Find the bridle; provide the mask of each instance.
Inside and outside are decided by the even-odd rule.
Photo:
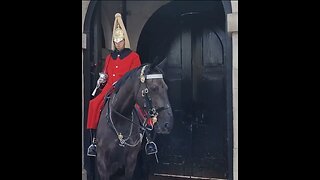
[[[143,66],[140,76],[140,82],[146,87],[142,90],[142,94],[141,94],[144,99],[144,103],[143,108],[146,108],[147,110],[147,118],[152,118],[153,123],[154,125],[157,121],[157,118],[158,114],[162,111],[170,108],[169,106],[165,107],[160,107],[156,109],[155,108],[153,105],[149,89],[147,83],[145,83],[145,80],[152,79],[163,79],[163,75],[161,74],[154,74],[144,75],[144,72],[147,65],[145,66]]]
[[[134,147],[141,143],[145,132],[146,132],[146,120],[150,118],[152,119],[153,126],[157,121],[157,117],[160,112],[164,110],[166,110],[170,108],[169,104],[165,107],[160,107],[156,109],[153,105],[151,96],[146,80],[153,79],[163,79],[163,75],[161,74],[151,74],[145,75],[145,68],[149,65],[145,65],[144,67],[143,65],[140,75],[140,82],[138,90],[141,86],[145,86],[141,92],[142,97],[144,98],[143,109],[143,110],[147,112],[147,117],[141,125],[141,120],[139,125],[133,121],[133,114],[132,112],[131,119],[123,115],[114,109],[111,109],[110,104],[110,99],[108,102],[108,109],[107,120],[110,120],[113,129],[117,135],[118,139],[120,142],[119,146],[124,146],[126,145],[132,147]],[[122,133],[118,131],[114,124],[112,119],[111,112],[114,112],[119,116],[127,120],[127,121],[131,123],[130,128],[130,132],[129,134],[125,139]],[[140,131],[140,138],[138,139],[132,144],[127,143],[126,141],[129,140],[132,134],[133,125],[138,126],[139,126],[142,131],[142,134]],[[135,101],[137,98],[138,93],[136,93]],[[140,119],[139,115],[136,116]],[[115,96],[114,94],[113,99]]]

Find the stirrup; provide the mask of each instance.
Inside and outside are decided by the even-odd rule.
[[[88,148],[87,151],[87,156],[97,157],[95,156],[97,155],[96,148],[97,148],[96,145],[96,138],[93,138],[92,143]]]
[[[156,154],[158,152],[156,144],[152,141],[151,141],[147,143],[146,143],[145,147],[145,151],[147,155]]]
[[[87,156],[89,156],[96,157],[97,153],[96,152],[96,145],[95,144],[91,144],[88,148],[87,152]]]

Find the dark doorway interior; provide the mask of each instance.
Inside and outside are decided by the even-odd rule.
[[[149,156],[147,164],[151,178],[155,175],[177,175],[201,177],[227,178],[227,134],[226,85],[225,77],[226,73],[225,62],[225,42],[224,15],[222,5],[218,2],[213,2],[208,1],[200,3],[194,2],[183,3],[173,2],[168,4],[158,10],[149,20],[145,26],[140,37],[137,51],[140,55],[143,62],[151,62],[157,57],[161,57],[158,59],[166,59],[165,68],[165,80],[169,88],[169,96],[174,113],[175,123],[173,131],[170,135],[158,136],[156,142],[159,147],[158,157],[160,162],[157,165]]]

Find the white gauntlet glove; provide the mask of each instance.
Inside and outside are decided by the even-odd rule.
[[[98,78],[96,87],[93,92],[92,95],[93,97],[95,95],[96,91],[101,85],[102,84],[103,84],[107,81],[108,75],[102,72],[100,73],[99,74],[99,80]]]
[[[99,79],[97,81],[97,86],[99,86],[104,83],[106,82],[108,75],[102,72],[103,73],[99,73]]]

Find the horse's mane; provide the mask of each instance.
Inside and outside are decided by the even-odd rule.
[[[116,82],[114,91],[116,92],[114,93],[117,93],[121,87],[126,81],[128,79],[132,76],[137,73],[137,71],[143,67],[143,66],[147,64],[144,64],[140,66],[129,71]]]
[[[152,64],[147,63],[140,65],[140,66],[129,71],[116,82],[114,92],[117,93],[121,87],[127,80],[128,79],[139,71],[143,66],[148,65],[148,66],[145,70],[145,74],[150,74],[156,72],[163,74],[162,70],[156,66],[155,66]]]

